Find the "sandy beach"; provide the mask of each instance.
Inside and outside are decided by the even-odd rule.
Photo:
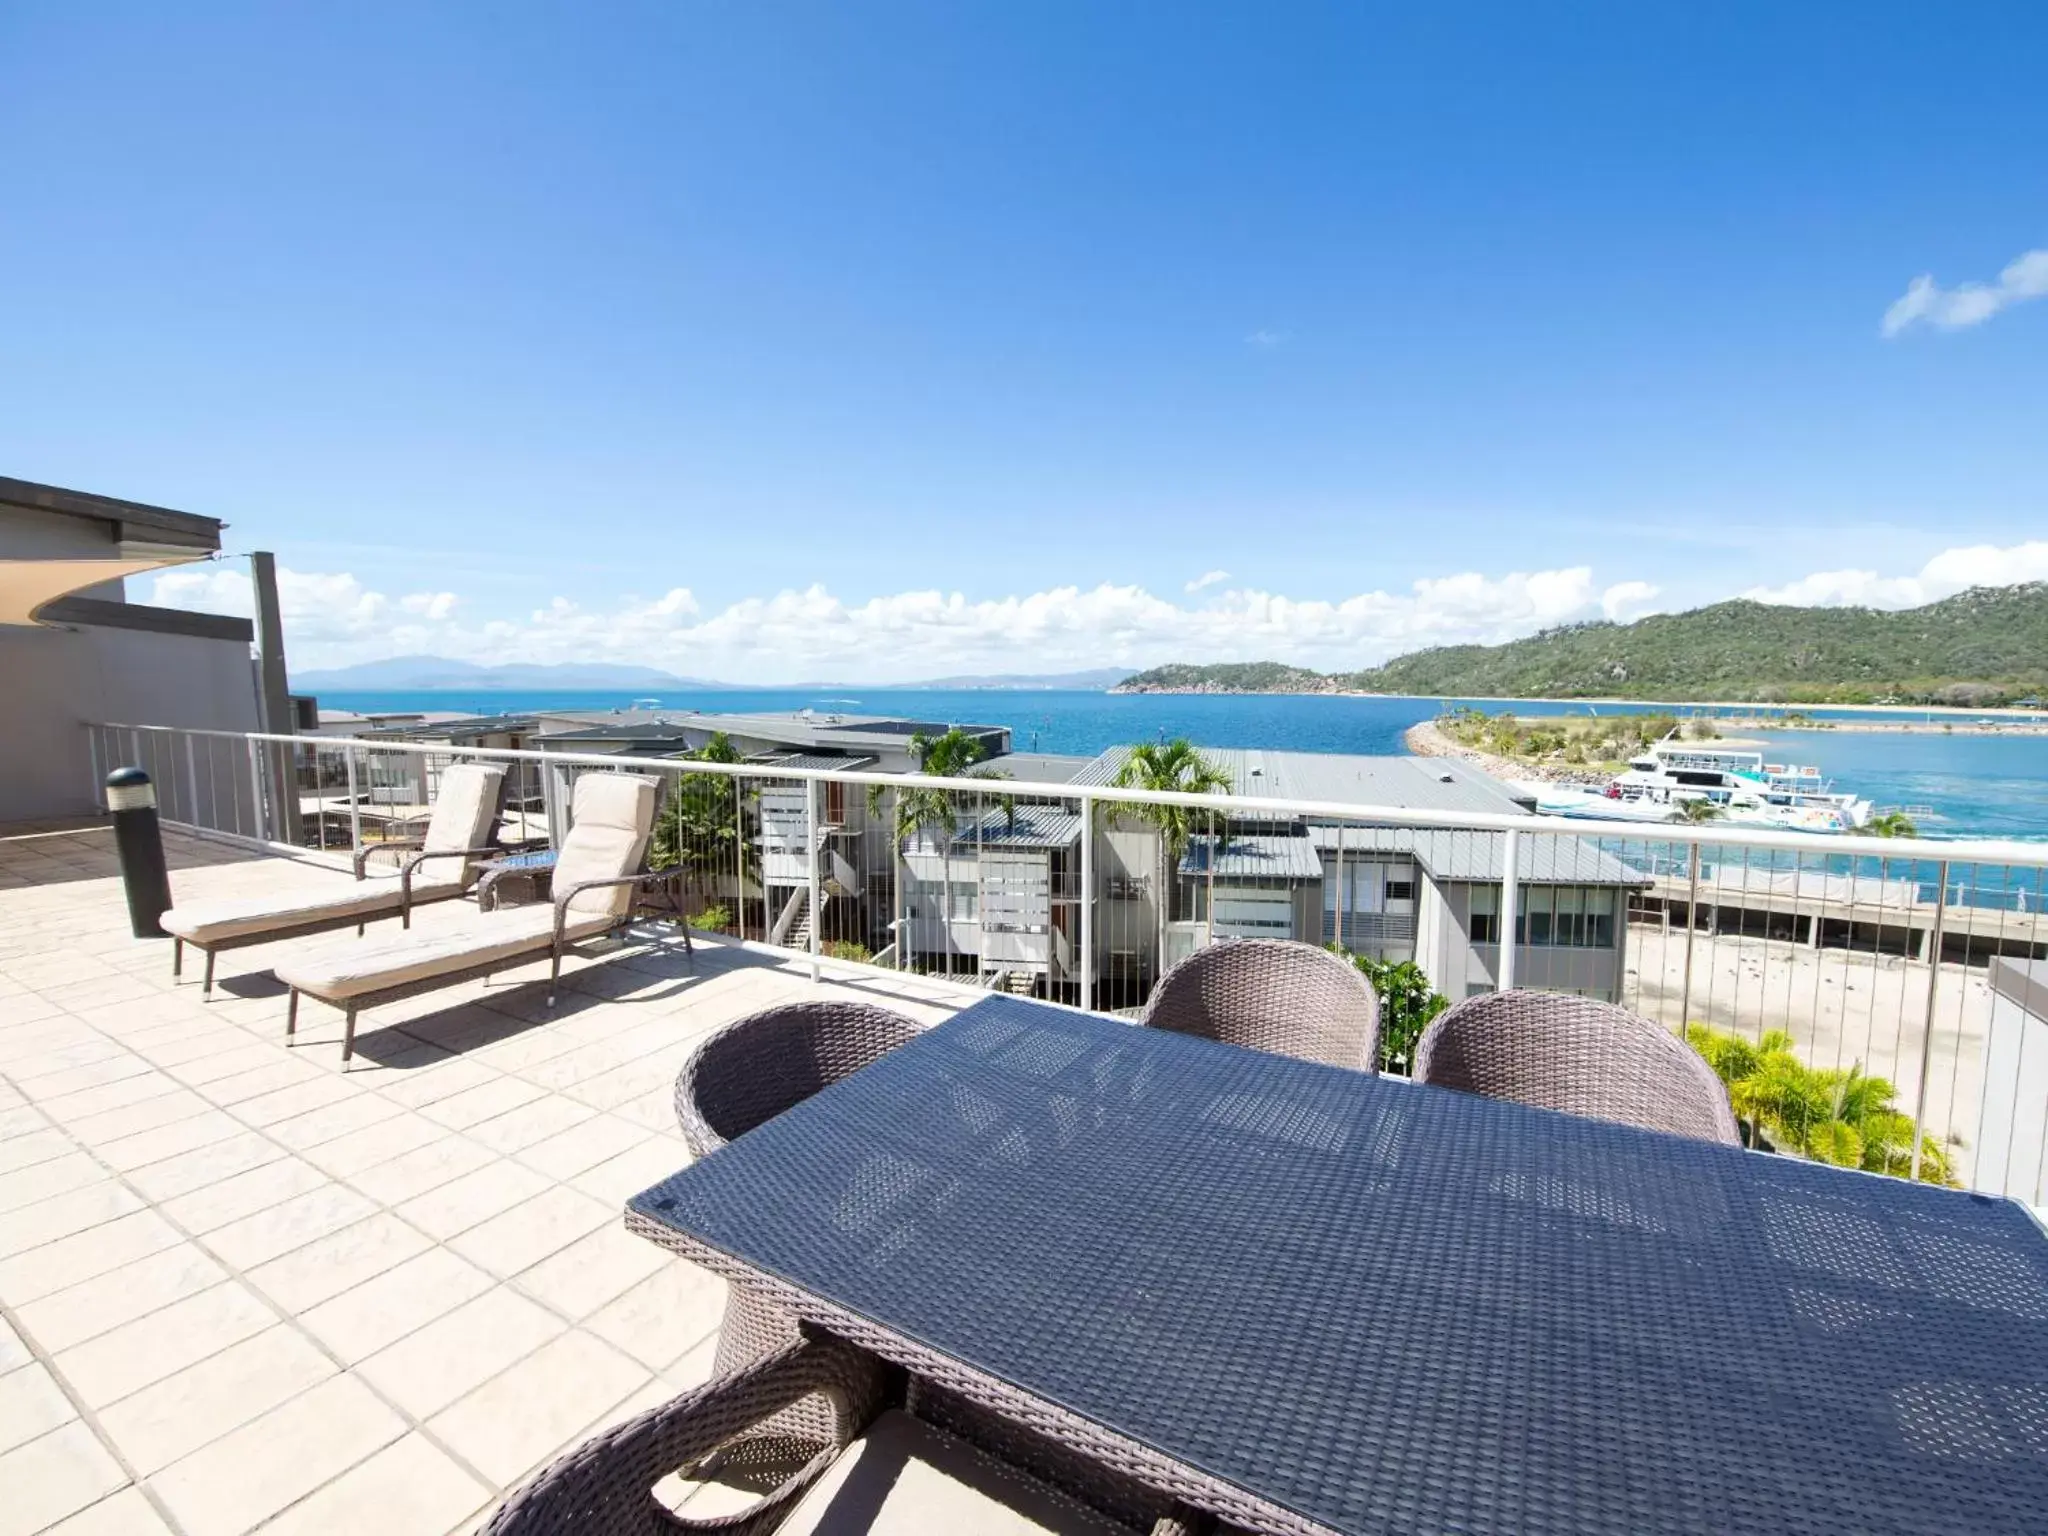
[[[1688,989],[1685,932],[1653,922],[1631,922],[1621,1003],[1675,1029],[1683,1021],[1739,1030],[1752,1040],[1764,1029],[1781,1029],[1793,1038],[1798,1055],[1812,1067],[1845,1069],[1855,1064],[1894,1083],[1899,1109],[1913,1114],[1927,1029],[1930,967],[1904,958],[1735,935],[1694,934]],[[1945,962],[1936,987],[1925,1124],[1928,1133],[1946,1140],[1954,1127],[1973,1127],[1978,1117],[1982,1053],[1992,1002],[1986,969]],[[1962,1145],[1955,1154],[1958,1173],[1967,1181],[1970,1148]]]

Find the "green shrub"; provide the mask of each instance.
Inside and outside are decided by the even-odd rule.
[[[870,948],[856,941],[841,939],[827,942],[824,946],[824,954],[834,959],[864,963],[872,960],[873,956]]]
[[[1786,1151],[1815,1161],[1903,1178],[1912,1177],[1914,1120],[1895,1107],[1895,1087],[1887,1080],[1863,1074],[1859,1062],[1845,1070],[1811,1068],[1798,1060],[1790,1035],[1771,1030],[1753,1042],[1737,1034],[1694,1023],[1685,1031],[1688,1041],[1724,1082],[1748,1146]],[[1921,1137],[1919,1180],[1944,1185],[1956,1184],[1946,1149],[1932,1137]]]
[[[1344,955],[1371,983],[1380,1001],[1380,1070],[1404,1075],[1411,1072],[1415,1046],[1428,1024],[1448,1007],[1448,999],[1435,991],[1426,973],[1414,961],[1390,961],[1343,951],[1331,944],[1332,952]]]
[[[714,903],[687,917],[686,921],[690,928],[707,931],[721,931],[731,926],[732,916],[730,909],[722,904]]]

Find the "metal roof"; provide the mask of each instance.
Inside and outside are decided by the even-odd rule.
[[[762,753],[747,759],[748,764],[801,770],[854,771],[873,766],[879,760],[871,755],[851,755],[790,751]]]
[[[1473,766],[1454,759],[1299,752],[1205,747],[1200,752],[1232,780],[1231,794],[1245,798],[1330,802],[1373,806],[1500,814],[1534,810],[1530,801]],[[1130,747],[1115,747],[1104,752],[1073,778],[1074,784],[1109,785],[1130,754]]]
[[[1037,848],[1063,848],[1078,845],[1083,819],[1076,813],[1054,806],[1017,804],[1013,816],[1000,805],[991,805],[978,815],[967,813],[959,818],[951,844],[955,853],[978,847]],[[922,832],[910,843],[906,851],[935,853],[939,851]]]
[[[1308,828],[1308,839],[1321,850],[1335,853],[1340,839],[1346,852],[1381,852],[1411,855],[1435,880],[1455,882],[1498,882],[1504,875],[1505,832],[1321,825]],[[1519,883],[1648,886],[1651,877],[1601,848],[1595,838],[1533,829],[1519,835],[1518,874]]]
[[[1001,754],[976,765],[975,771],[994,769],[1019,782],[1066,784],[1096,759],[1087,756],[1029,752]]]
[[[1213,853],[1214,873],[1218,879],[1273,879],[1295,881],[1320,881],[1324,875],[1322,860],[1311,838],[1300,836],[1243,835],[1226,838],[1219,854],[1214,852],[1215,840],[1207,837],[1194,838],[1180,861],[1180,874],[1194,876],[1208,876]]]
[[[936,737],[950,728],[947,724],[892,717],[812,710],[791,712],[727,713],[658,708],[609,712],[602,723],[575,711],[542,711],[543,718],[591,722],[563,734],[587,736],[594,730],[622,731],[649,727],[659,731],[722,731],[734,736],[784,745],[797,749],[865,747],[893,751],[906,750],[910,736],[920,733]],[[1009,742],[1009,728],[982,724],[960,724],[959,728],[995,755]]]

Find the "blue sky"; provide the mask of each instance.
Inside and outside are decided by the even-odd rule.
[[[2048,10],[2036,5],[1411,6],[1092,5],[128,6],[12,2],[0,21],[0,471],[225,517],[231,548],[279,551],[298,659],[324,664],[422,648],[486,659],[631,659],[752,681],[1271,655],[1335,667],[1440,639],[1491,638],[1565,618],[1684,605],[1753,590],[1900,605],[1972,580],[2048,573],[2048,260],[2048,49]],[[163,600],[232,606],[243,599],[235,565],[166,582]]]

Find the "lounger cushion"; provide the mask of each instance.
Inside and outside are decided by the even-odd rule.
[[[162,927],[170,934],[203,945],[266,932],[280,932],[315,923],[378,918],[399,913],[401,902],[401,882],[394,872],[359,881],[338,873],[319,884],[269,895],[228,898],[179,905],[162,914]],[[415,889],[415,902],[460,894],[457,884],[437,881]]]
[[[554,912],[552,904],[536,904],[488,913],[464,911],[464,923],[433,933],[387,931],[364,938],[306,945],[282,957],[273,967],[277,977],[291,987],[326,1000],[337,1001],[525,955],[547,952],[552,943]],[[573,940],[601,932],[615,921],[609,913],[571,916],[564,937]]]
[[[1026,1474],[991,1457],[966,1442],[899,1410],[881,1414],[861,1437],[812,1486],[777,1530],[779,1536],[927,1536],[933,1533],[971,1533],[982,1536],[1127,1536],[1129,1531]]]
[[[454,851],[484,846],[494,831],[501,802],[504,771],[502,766],[470,763],[452,765],[441,774],[432,814],[422,841],[422,852]],[[472,860],[432,859],[418,867],[416,878],[434,872],[436,878],[460,880],[465,886],[474,873]]]
[[[402,907],[403,889],[396,867],[375,868],[362,882],[337,878],[274,894],[179,904],[162,916],[165,932],[201,945],[318,924],[396,915]],[[500,802],[504,769],[494,765],[467,763],[451,766],[441,776],[437,798],[421,852],[480,847],[491,834]],[[465,890],[475,875],[475,860],[429,859],[414,870],[412,886],[414,905],[449,898]]]
[[[552,889],[560,896],[582,880],[606,879],[632,874],[639,869],[653,823],[657,784],[651,777],[592,770],[581,775],[574,784],[571,828],[561,847],[552,876]],[[582,892],[568,902],[572,913],[618,917],[626,913],[633,894],[631,887],[622,885]]]

